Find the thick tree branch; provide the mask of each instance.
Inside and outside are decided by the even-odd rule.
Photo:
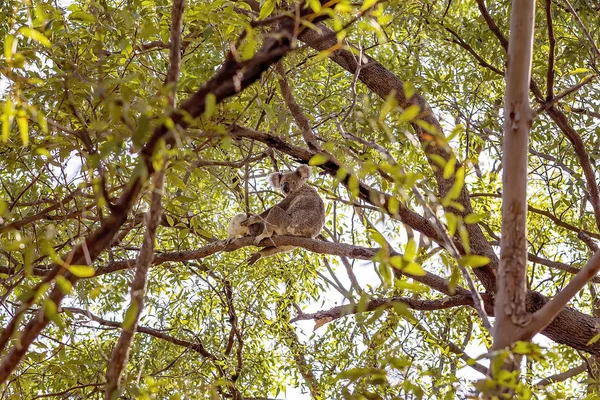
[[[312,151],[319,152],[321,149],[319,144],[313,132],[309,121],[302,109],[295,100],[287,79],[285,70],[281,61],[276,64],[276,70],[279,75],[279,79],[278,79],[281,92],[285,102],[289,109],[296,123],[300,129],[302,136],[308,147]]]
[[[597,251],[576,276],[572,278],[565,288],[555,296],[541,309],[534,313],[532,322],[526,327],[526,331],[523,336],[528,340],[548,325],[568,303],[591,278],[594,277],[600,268],[600,251]]]

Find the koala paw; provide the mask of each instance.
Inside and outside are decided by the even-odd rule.
[[[254,240],[254,245],[258,246],[259,243],[268,236],[264,234],[263,234],[256,236]]]
[[[227,245],[227,246],[231,244],[236,238],[235,237],[231,237],[224,240],[225,245]]]

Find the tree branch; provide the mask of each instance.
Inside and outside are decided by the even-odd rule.
[[[409,298],[408,297],[396,296],[389,298],[374,299],[363,305],[345,305],[337,306],[327,310],[323,310],[313,313],[301,313],[290,320],[291,323],[303,320],[315,320],[316,324],[315,329],[326,323],[351,315],[363,312],[392,308],[398,304],[403,304],[412,309],[423,311],[441,310],[463,305],[473,306],[473,300],[470,293],[432,300],[425,300]],[[487,296],[485,293],[480,295]]]

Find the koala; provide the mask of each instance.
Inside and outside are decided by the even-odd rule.
[[[228,236],[226,242],[229,243],[237,237],[245,236],[249,235],[250,229],[248,226],[243,226],[240,224],[248,218],[248,217],[245,213],[241,213],[236,215],[231,219],[228,230]]]
[[[263,228],[263,224],[254,224],[250,226],[242,225],[243,222],[254,214],[241,213],[234,216],[231,220],[228,229],[228,236],[226,240],[226,244],[230,244],[234,239],[238,237],[249,236],[256,236],[262,233]]]
[[[241,226],[252,227],[259,225],[262,232],[255,237],[254,243],[258,245],[263,239],[276,235],[287,235],[314,238],[319,234],[325,224],[325,210],[323,202],[317,191],[306,183],[311,174],[311,168],[306,165],[301,165],[295,171],[287,173],[277,172],[269,175],[269,182],[273,187],[282,191],[285,197],[281,202],[259,215],[254,215],[241,222]],[[252,264],[262,257],[269,256],[278,253],[292,250],[295,246],[270,246],[264,248],[249,259],[247,263]]]

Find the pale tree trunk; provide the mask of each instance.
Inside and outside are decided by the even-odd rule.
[[[531,316],[526,312],[527,234],[526,224],[527,202],[526,196],[527,184],[527,161],[529,132],[532,124],[533,116],[528,97],[532,56],[535,4],[535,0],[512,0],[510,32],[504,113],[505,119],[503,145],[503,183],[502,228],[500,260],[498,275],[498,290],[495,301],[495,323],[493,335],[493,350],[503,349],[519,339],[521,329],[530,322]]]
[[[527,157],[529,132],[533,119],[533,114],[529,105],[528,92],[530,83],[535,7],[535,0],[513,0],[511,14],[511,30],[508,51],[508,65],[506,78],[505,115],[503,151],[503,191],[501,247],[497,289],[494,312],[496,320],[493,331],[493,350],[506,349],[519,340],[530,341],[533,336],[545,328],[578,292],[600,270],[600,250],[596,252],[576,276],[565,287],[540,309],[533,314],[528,313],[526,309],[526,297],[527,257],[526,240],[527,236],[526,221]],[[510,358],[503,368],[518,372],[520,358]]]

